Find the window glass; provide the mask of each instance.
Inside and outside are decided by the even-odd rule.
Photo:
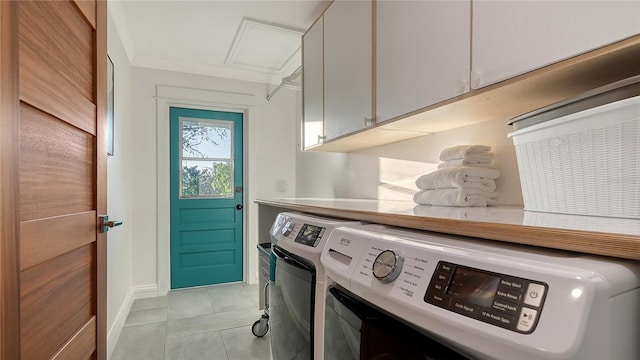
[[[181,149],[181,177],[180,198],[209,197],[233,198],[234,196],[233,122],[229,121],[200,119],[180,117],[180,125],[182,130],[180,143]]]

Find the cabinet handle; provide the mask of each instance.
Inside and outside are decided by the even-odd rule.
[[[458,85],[458,92],[459,94],[463,94],[469,92],[470,90],[470,84],[469,79],[465,79],[463,78],[459,80]]]
[[[372,126],[374,123],[374,118],[372,117],[373,118],[364,117],[364,125],[365,127]]]
[[[482,72],[476,70],[472,70],[474,71],[471,71],[471,88],[474,89],[478,89],[480,86],[481,81],[482,77]]]

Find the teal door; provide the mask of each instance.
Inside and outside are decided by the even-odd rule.
[[[243,115],[239,113],[209,111],[170,107],[170,207],[171,229],[170,240],[171,288],[179,288],[242,281],[243,228],[242,224],[243,144]]]

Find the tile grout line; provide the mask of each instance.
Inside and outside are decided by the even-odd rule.
[[[151,325],[164,326],[164,336],[160,358],[160,352],[156,353],[159,360],[167,360],[169,354],[168,349],[169,322],[177,320],[196,318],[206,315],[222,315],[226,313],[230,313],[250,310],[260,312],[259,305],[256,300],[252,290],[258,291],[257,287],[242,286],[243,291],[237,292],[236,287],[230,288],[229,293],[223,292],[219,294],[220,299],[223,303],[227,301],[228,294],[244,299],[248,298],[253,306],[239,309],[230,309],[223,311],[190,316],[178,319],[169,319],[169,312],[172,307],[169,300],[169,295],[166,300],[166,306],[156,306],[148,308],[143,308],[131,311],[129,315],[139,311],[166,311],[166,319],[163,320],[143,322],[136,324],[125,325],[125,327],[132,328]],[[225,353],[225,359],[230,360],[229,348],[230,344],[224,340],[223,332],[243,328],[250,329],[253,323],[249,322],[248,324],[239,324],[235,325],[227,324],[227,327],[216,330],[202,332],[202,333],[172,337],[171,341],[180,341],[189,337],[200,335],[217,333]],[[214,295],[207,291],[206,296],[213,312],[215,295]],[[182,306],[189,306],[186,301]],[[247,334],[252,334],[249,329]]]
[[[165,330],[164,339],[163,356],[163,360],[165,360],[166,359],[167,343],[168,322],[168,318],[166,321],[165,319]],[[168,312],[168,307],[167,309],[167,314]]]
[[[219,335],[222,342],[226,357],[227,357],[227,360],[229,360],[229,354],[226,343],[225,344],[224,338],[221,331],[219,331]]]

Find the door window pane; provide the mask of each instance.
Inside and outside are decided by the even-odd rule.
[[[207,198],[215,197],[234,198],[234,190],[233,125],[232,121],[198,119],[181,117],[180,124],[182,131],[180,144],[181,148],[181,155],[180,198],[196,198],[200,197]]]
[[[233,197],[233,163],[222,161],[213,162],[209,161],[200,161],[182,160],[182,180],[181,197]]]
[[[232,138],[233,122],[212,120],[208,121],[203,119],[181,118],[182,127],[182,156],[189,158],[208,158],[206,159],[218,158],[231,159],[232,153]]]

